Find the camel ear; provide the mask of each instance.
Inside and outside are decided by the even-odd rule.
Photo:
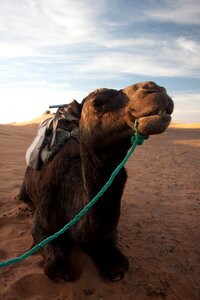
[[[108,89],[104,89],[99,93],[97,93],[94,97],[93,101],[93,105],[95,109],[98,109],[102,107],[108,103],[112,99],[116,96],[117,92],[116,90]]]
[[[69,108],[70,114],[74,116],[79,119],[81,115],[82,107],[82,105],[75,100],[71,103],[70,102]]]

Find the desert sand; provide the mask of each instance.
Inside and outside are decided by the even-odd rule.
[[[36,300],[80,300],[84,299],[93,300],[151,300],[157,299],[180,300],[200,300],[200,156],[200,128],[178,128],[174,126],[161,135],[153,136],[137,149],[127,164],[129,178],[122,198],[122,211],[119,226],[119,242],[130,263],[130,270],[122,281],[115,283],[105,282],[100,276],[90,258],[77,249],[74,255],[80,267],[80,278],[75,282],[69,283],[65,282],[55,283],[49,280],[43,272],[40,252],[20,263],[0,269],[0,299],[5,300],[31,299]],[[23,178],[25,167],[25,151],[34,137],[36,130],[34,125],[27,126],[0,125],[0,227],[0,259],[3,261],[21,254],[30,248],[32,244],[31,227],[33,212],[29,210],[27,206],[18,199],[19,188]]]

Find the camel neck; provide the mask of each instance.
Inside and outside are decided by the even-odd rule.
[[[122,160],[126,154],[127,150],[128,150],[129,146],[128,144],[123,147],[119,147],[119,149],[114,145],[113,148],[96,150],[92,150],[83,143],[80,144],[80,149],[82,165],[82,170],[85,194],[89,201],[97,194],[104,184],[105,184],[116,167]],[[116,184],[117,180],[113,182],[113,187],[109,187],[113,189]],[[123,173],[123,170],[119,175]]]
[[[108,238],[116,236],[116,227],[120,216],[121,200],[125,183],[127,178],[126,172],[124,168],[122,168],[114,180],[112,184],[101,197],[96,204],[92,207],[88,213],[89,223],[87,223],[87,232],[91,231],[90,230],[90,226],[88,224],[92,224],[92,235],[94,239]],[[87,203],[93,199],[104,185],[107,181],[117,165],[120,158],[115,159],[111,159],[112,151],[107,155],[109,153],[103,153],[103,151],[98,152],[92,151],[86,147],[82,144],[80,147],[81,158],[82,162],[82,168],[84,188],[84,198]],[[88,239],[84,236],[85,241]]]

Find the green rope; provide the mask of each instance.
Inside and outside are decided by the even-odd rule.
[[[92,200],[70,221],[64,227],[54,234],[48,237],[20,256],[17,257],[0,263],[0,268],[3,267],[7,266],[11,264],[19,262],[25,259],[30,256],[44,246],[61,235],[65,232],[83,217],[89,210],[98,200],[110,186],[116,176],[128,160],[134,151],[137,145],[142,145],[144,141],[144,140],[148,138],[148,136],[141,135],[137,130],[138,121],[136,119],[134,127],[135,132],[136,133],[132,136],[131,141],[132,146],[131,147],[127,154],[120,164],[115,169],[106,183]]]

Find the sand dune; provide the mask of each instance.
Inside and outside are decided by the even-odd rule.
[[[74,283],[53,283],[44,275],[42,267],[42,256],[38,253],[22,262],[0,270],[0,280],[1,284],[0,295],[1,300],[17,300],[21,299],[36,300],[80,300],[84,299],[101,300],[134,300],[160,299],[177,300],[200,300],[200,294],[200,191],[200,170],[199,166],[200,134],[200,129],[169,128],[164,134],[152,137],[137,149],[127,165],[129,177],[123,197],[122,206],[122,212],[119,227],[119,242],[130,263],[130,269],[126,276],[121,282],[113,283],[106,283],[99,275],[89,257],[77,250],[74,254],[76,260],[80,267],[80,278]],[[17,197],[25,168],[25,151],[35,134],[36,129],[19,126],[0,125],[0,148],[1,152],[0,163],[1,170],[0,177],[0,227],[0,255],[1,261],[21,254],[31,246],[32,240],[30,233],[33,213]]]
[[[53,114],[45,114],[41,115],[29,121],[25,122],[18,122],[16,124],[16,122],[9,125],[20,126],[31,127],[35,128],[43,121],[48,118],[53,116]]]
[[[184,129],[189,128],[200,128],[200,123],[193,123],[189,124],[181,123],[171,123],[170,126],[170,128],[186,128]]]

